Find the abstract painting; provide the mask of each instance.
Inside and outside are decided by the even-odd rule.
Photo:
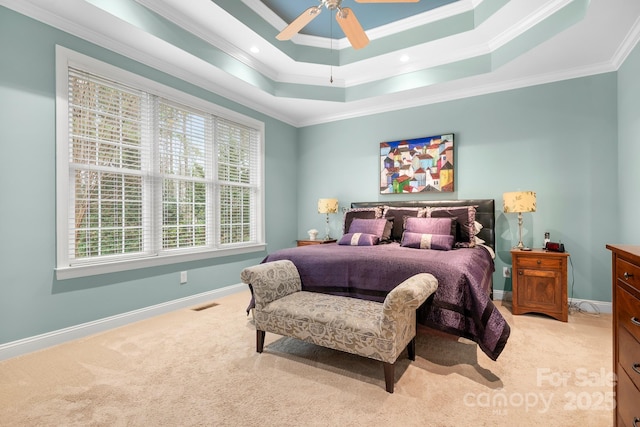
[[[454,138],[453,133],[419,138],[384,142],[380,143],[380,194],[402,193],[454,192]]]

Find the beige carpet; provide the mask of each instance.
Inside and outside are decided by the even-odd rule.
[[[385,392],[382,366],[379,362],[268,334],[264,354],[255,353],[255,330],[244,310],[250,295],[243,293],[218,300],[219,305],[200,311],[185,309],[38,352],[0,362],[0,426],[328,426],[608,426],[612,424],[611,347],[611,316],[574,313],[566,324],[540,315],[511,316],[508,306],[500,307],[512,329],[511,339],[497,362],[491,361],[472,343],[422,331],[417,340],[416,361],[399,360],[394,395]]]

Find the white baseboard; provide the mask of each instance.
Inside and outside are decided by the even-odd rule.
[[[570,298],[569,303],[570,310],[573,308],[577,308],[583,311],[591,313],[612,313],[612,303],[610,302]],[[496,300],[512,301],[512,295],[511,291],[494,290],[493,297]]]
[[[0,360],[4,360],[43,349],[76,339],[84,337],[172,311],[204,303],[246,290],[246,284],[235,284],[227,287],[206,292],[156,305],[62,329],[0,345]],[[574,299],[569,299],[570,306],[577,307],[584,311],[591,312],[612,313],[612,303],[608,302]],[[497,300],[511,300],[511,291],[494,290],[493,297]]]
[[[85,323],[8,343],[0,344],[0,360],[4,360],[43,349],[76,339],[84,337],[148,318],[180,309],[208,302],[212,300],[247,290],[246,284],[237,284],[226,287],[202,293],[117,315]]]

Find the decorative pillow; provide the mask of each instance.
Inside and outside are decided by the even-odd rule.
[[[363,233],[376,235],[379,239],[383,236],[385,228],[387,224],[386,218],[370,219],[355,218],[351,223],[347,233]]]
[[[351,222],[356,218],[369,219],[382,218],[383,214],[383,210],[382,207],[374,207],[370,208],[353,208],[346,211],[344,215],[343,230],[343,234],[348,232]]]
[[[401,241],[403,232],[403,227],[404,223],[403,219],[405,216],[414,217],[424,216],[425,208],[411,207],[395,207],[385,206],[384,208],[383,217],[391,219],[393,217],[393,225],[391,235],[391,239],[394,241]]]
[[[427,208],[427,217],[435,218],[436,217],[447,217],[456,218],[457,223],[456,227],[455,242],[456,247],[475,247],[475,220],[476,206],[463,206],[461,207],[431,207]]]
[[[382,237],[380,239],[379,243],[389,243],[393,241],[391,237],[391,235],[393,228],[394,222],[394,218],[385,218],[386,222]]]
[[[339,245],[364,246],[370,246],[377,245],[380,238],[376,235],[364,233],[347,233],[342,236],[338,242]]]
[[[423,249],[443,250],[447,251],[453,249],[454,239],[453,235],[428,234],[424,234],[405,231],[401,241],[401,246],[405,247]]]
[[[424,234],[452,235],[452,218],[427,218],[405,217],[404,228],[405,231]]]

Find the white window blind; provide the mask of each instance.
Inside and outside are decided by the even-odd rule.
[[[211,162],[212,140],[212,124],[213,118],[209,115],[161,100],[158,109],[158,133],[160,160],[160,173],[162,181],[162,250],[192,247],[206,247],[211,241],[210,224],[212,217],[207,200],[211,200],[212,182],[212,166]]]
[[[149,217],[145,217],[143,192],[145,187],[145,166],[149,161],[148,127],[149,101],[147,94],[71,68],[68,75],[69,93],[69,175],[72,180],[73,195],[70,199],[69,258],[78,261],[128,254],[142,254],[151,249],[145,243],[149,238]]]
[[[219,188],[220,222],[220,244],[230,244],[256,241],[258,237],[256,204],[259,193],[259,183],[257,173],[259,167],[257,163],[259,134],[255,130],[218,117],[216,121],[216,139],[218,146],[217,156]]]
[[[68,180],[68,186],[58,185],[58,214],[64,213],[64,218],[58,218],[58,277],[66,278],[237,253],[264,249],[262,172],[263,158],[262,144],[263,128],[233,112],[226,118],[217,106],[155,84],[145,87],[147,80],[138,77],[128,82],[121,71],[114,79],[109,74],[86,70],[74,64],[64,67],[66,87],[59,91],[65,92],[64,108],[58,108],[58,124],[66,131],[58,134],[58,153],[67,152],[58,162],[58,179]],[[78,273],[69,272],[75,269],[85,269]]]

